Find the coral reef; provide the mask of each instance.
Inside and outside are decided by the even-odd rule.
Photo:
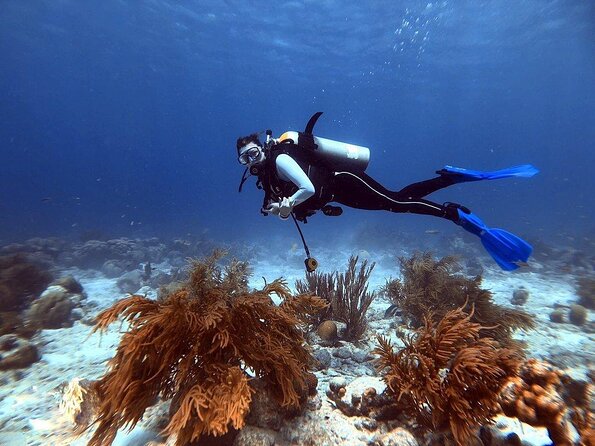
[[[511,298],[511,302],[513,305],[517,305],[521,306],[524,305],[527,301],[529,297],[529,291],[524,288],[521,287],[521,288],[514,290],[512,300]]]
[[[503,411],[507,416],[516,417],[520,420],[533,426],[539,426],[547,428],[549,436],[556,446],[571,446],[575,444],[571,434],[570,426],[572,422],[580,437],[579,445],[592,445],[595,438],[594,419],[590,407],[590,403],[592,395],[592,384],[574,380],[549,364],[535,359],[529,359],[521,367],[519,376],[509,381],[502,391],[500,398],[500,403]]]
[[[72,288],[72,283],[70,289],[81,290],[81,292],[71,292],[60,285],[52,285],[45,290],[38,299],[36,299],[25,313],[25,322],[30,328],[39,329],[54,329],[66,327],[71,327],[75,318],[73,310],[81,306],[81,302],[86,296],[82,291],[82,286]]]
[[[565,312],[561,309],[555,309],[555,310],[551,312],[549,317],[551,322],[558,323],[564,323],[565,321]]]
[[[568,320],[572,323],[576,325],[582,325],[587,322],[588,314],[587,310],[584,306],[577,304],[571,304],[568,313]]]
[[[376,294],[368,291],[368,281],[375,264],[368,265],[368,261],[364,260],[361,265],[359,271],[356,271],[358,256],[350,256],[347,269],[344,273],[307,273],[305,281],[296,280],[296,288],[299,293],[304,294],[308,293],[325,299],[329,304],[328,311],[316,322],[320,323],[324,320],[336,320],[347,324],[342,338],[349,341],[356,341],[360,339],[367,328],[366,313]]]
[[[12,243],[0,247],[0,255],[14,256],[12,255],[25,256],[29,262],[31,262],[43,269],[52,269],[60,255],[66,250],[68,250],[68,244],[65,240],[58,238],[41,238],[37,237],[29,239],[22,243]]]
[[[68,293],[77,294],[83,294],[83,287],[77,279],[70,275],[67,275],[56,280],[50,285],[55,286],[60,286],[65,289]]]
[[[518,328],[523,329],[534,328],[533,316],[521,310],[504,308],[495,304],[489,291],[481,288],[481,275],[471,279],[456,273],[461,269],[455,257],[446,257],[435,261],[429,253],[416,253],[410,258],[399,258],[403,279],[389,280],[381,291],[400,309],[413,328],[418,328],[424,324],[424,320],[430,314],[434,323],[438,322],[450,311],[464,305],[467,312],[473,307],[472,322],[480,324],[485,327],[481,335],[492,338],[504,346],[517,347],[511,337],[513,331]]]
[[[315,395],[318,382],[316,376],[309,372],[305,377],[304,384],[306,386],[299,390],[300,400],[300,407],[296,406],[283,406],[280,401],[271,394],[268,390],[269,383],[264,378],[256,378],[251,380],[250,384],[254,392],[250,406],[250,410],[246,418],[246,424],[256,427],[277,430],[281,428],[284,420],[290,416],[297,415],[302,406],[306,401],[307,397]]]
[[[595,310],[595,279],[588,277],[583,277],[578,280],[578,287],[577,294],[580,298],[578,302],[581,305],[591,310]]]
[[[0,257],[0,312],[20,311],[28,306],[30,302],[34,299],[45,289],[52,279],[51,274],[38,266],[30,262],[24,255],[16,254],[16,255]]]
[[[387,339],[378,336],[379,345],[374,352],[379,355],[378,368],[387,386],[386,392],[392,393],[404,411],[416,417],[419,423],[434,431],[450,431],[458,445],[467,445],[478,427],[488,423],[499,412],[498,397],[500,390],[509,378],[516,376],[522,359],[519,350],[503,348],[494,339],[480,336],[483,326],[472,322],[472,314],[465,314],[462,307],[447,312],[437,324],[431,317],[426,317],[422,327],[409,336],[400,335],[405,345],[402,350],[395,352]]]
[[[96,421],[97,427],[89,444],[93,446],[110,444],[121,427],[134,427],[148,408],[159,399],[172,400],[173,411],[164,432],[167,436],[175,434],[177,445],[184,445],[205,435],[223,436],[231,427],[238,429],[243,426],[254,391],[247,370],[264,380],[284,408],[298,408],[308,387],[309,367],[314,361],[305,344],[302,328],[313,317],[312,313],[322,310],[326,304],[322,299],[309,295],[292,296],[283,280],[276,280],[258,291],[249,291],[247,286],[249,271],[247,263],[232,260],[225,268],[217,265],[224,253],[214,252],[209,258],[194,261],[189,279],[183,286],[155,301],[136,295],[126,298],[99,314],[95,330],[104,330],[121,316],[129,324],[105,375],[94,384],[100,402]],[[273,293],[283,300],[277,307],[270,298]]]
[[[393,394],[385,392],[379,394],[374,387],[369,387],[360,394],[353,394],[350,401],[344,401],[343,398],[346,393],[345,383],[337,383],[331,382],[327,391],[326,395],[341,412],[348,416],[362,416],[372,418],[376,420],[396,419],[402,413],[403,409],[399,401],[396,401]]]
[[[12,334],[8,334],[0,337],[0,370],[22,369],[30,366],[41,358],[38,350],[35,345]]]

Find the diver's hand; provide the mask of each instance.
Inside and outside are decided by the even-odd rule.
[[[291,213],[292,212],[294,203],[292,199],[287,197],[282,199],[280,204],[279,207],[279,217],[282,219],[287,219]]]
[[[266,208],[263,208],[263,211],[269,214],[278,215],[279,215],[280,211],[280,203],[272,202],[274,203],[270,203]]]

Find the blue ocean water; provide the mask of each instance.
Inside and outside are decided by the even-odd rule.
[[[302,243],[293,223],[261,215],[262,193],[250,177],[240,195],[237,190],[244,168],[237,162],[236,139],[251,132],[301,130],[314,112],[323,111],[314,134],[371,148],[368,174],[393,191],[431,177],[446,164],[487,171],[530,162],[541,170],[535,177],[472,182],[451,186],[428,197],[435,202],[461,202],[491,226],[511,230],[534,245],[533,257],[514,274],[500,271],[475,238],[444,218],[347,208],[341,217],[314,216],[301,228],[322,273],[343,271],[351,254],[375,266],[367,286],[377,297],[372,305],[349,309],[368,319],[368,329],[356,343],[339,337],[330,345],[307,335],[322,369],[317,371],[318,387],[301,422],[273,434],[275,444],[322,444],[327,432],[336,445],[389,444],[377,439],[389,429],[402,439],[413,420],[356,422],[328,402],[332,379],[345,380],[345,402],[371,386],[382,393],[374,363],[377,335],[390,337],[407,326],[407,312],[381,291],[391,278],[404,276],[397,259],[411,258],[415,250],[462,256],[461,270],[491,295],[498,306],[523,310],[536,321],[535,329],[515,332],[528,357],[547,361],[565,373],[565,404],[587,404],[588,382],[593,380],[595,323],[593,319],[595,150],[595,2],[591,0],[279,0],[0,0],[0,445],[85,444],[91,434],[73,439],[75,423],[59,415],[59,401],[69,403],[67,383],[100,379],[126,328],[114,323],[103,342],[90,332],[98,314],[132,293],[154,300],[167,295],[163,288],[185,279],[191,257],[201,257],[221,245],[251,265],[250,288],[259,288],[281,276],[293,291],[305,275]],[[130,435],[122,429],[113,446],[145,444],[158,439],[169,407],[160,400]],[[494,422],[501,436],[514,435],[530,446],[549,444],[548,432],[511,418]],[[578,426],[578,413],[558,408]],[[189,327],[180,325],[180,335],[193,340]],[[417,434],[420,446],[432,440]]]
[[[312,113],[324,110],[315,132],[321,136],[371,147],[372,154],[368,173],[392,190],[430,177],[445,164],[478,169],[491,169],[532,162],[542,170],[536,178],[465,184],[440,191],[432,199],[462,202],[492,225],[505,227],[529,238],[568,243],[593,239],[593,216],[595,116],[595,6],[589,0],[467,1],[283,1],[241,0],[176,2],[161,0],[131,1],[3,0],[0,10],[0,240],[4,242],[36,236],[77,236],[87,233],[138,237],[206,233],[224,240],[263,238],[273,232],[297,242],[294,225],[259,216],[262,195],[249,180],[242,195],[236,192],[243,169],[236,161],[235,141],[238,136],[270,128],[277,136],[288,129],[301,130]],[[377,225],[398,230],[460,230],[450,222],[430,217],[349,210],[337,220],[316,215],[305,228],[310,238],[321,238]]]

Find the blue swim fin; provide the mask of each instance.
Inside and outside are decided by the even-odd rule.
[[[537,168],[530,164],[524,164],[494,171],[479,171],[456,167],[447,165],[442,169],[436,172],[441,175],[445,175],[450,176],[455,179],[457,183],[462,182],[497,179],[511,177],[523,177],[528,178],[536,175],[539,171]]]
[[[458,208],[459,219],[456,223],[472,234],[479,236],[483,245],[486,250],[503,270],[511,271],[516,269],[527,261],[533,250],[532,246],[517,236],[505,230],[494,228],[488,228],[480,218],[471,213],[466,213]]]

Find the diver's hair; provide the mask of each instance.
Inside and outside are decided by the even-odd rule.
[[[241,137],[237,139],[236,147],[239,153],[240,148],[244,147],[246,145],[251,142],[253,142],[262,148],[262,144],[259,139],[258,133],[254,133],[247,136]]]

